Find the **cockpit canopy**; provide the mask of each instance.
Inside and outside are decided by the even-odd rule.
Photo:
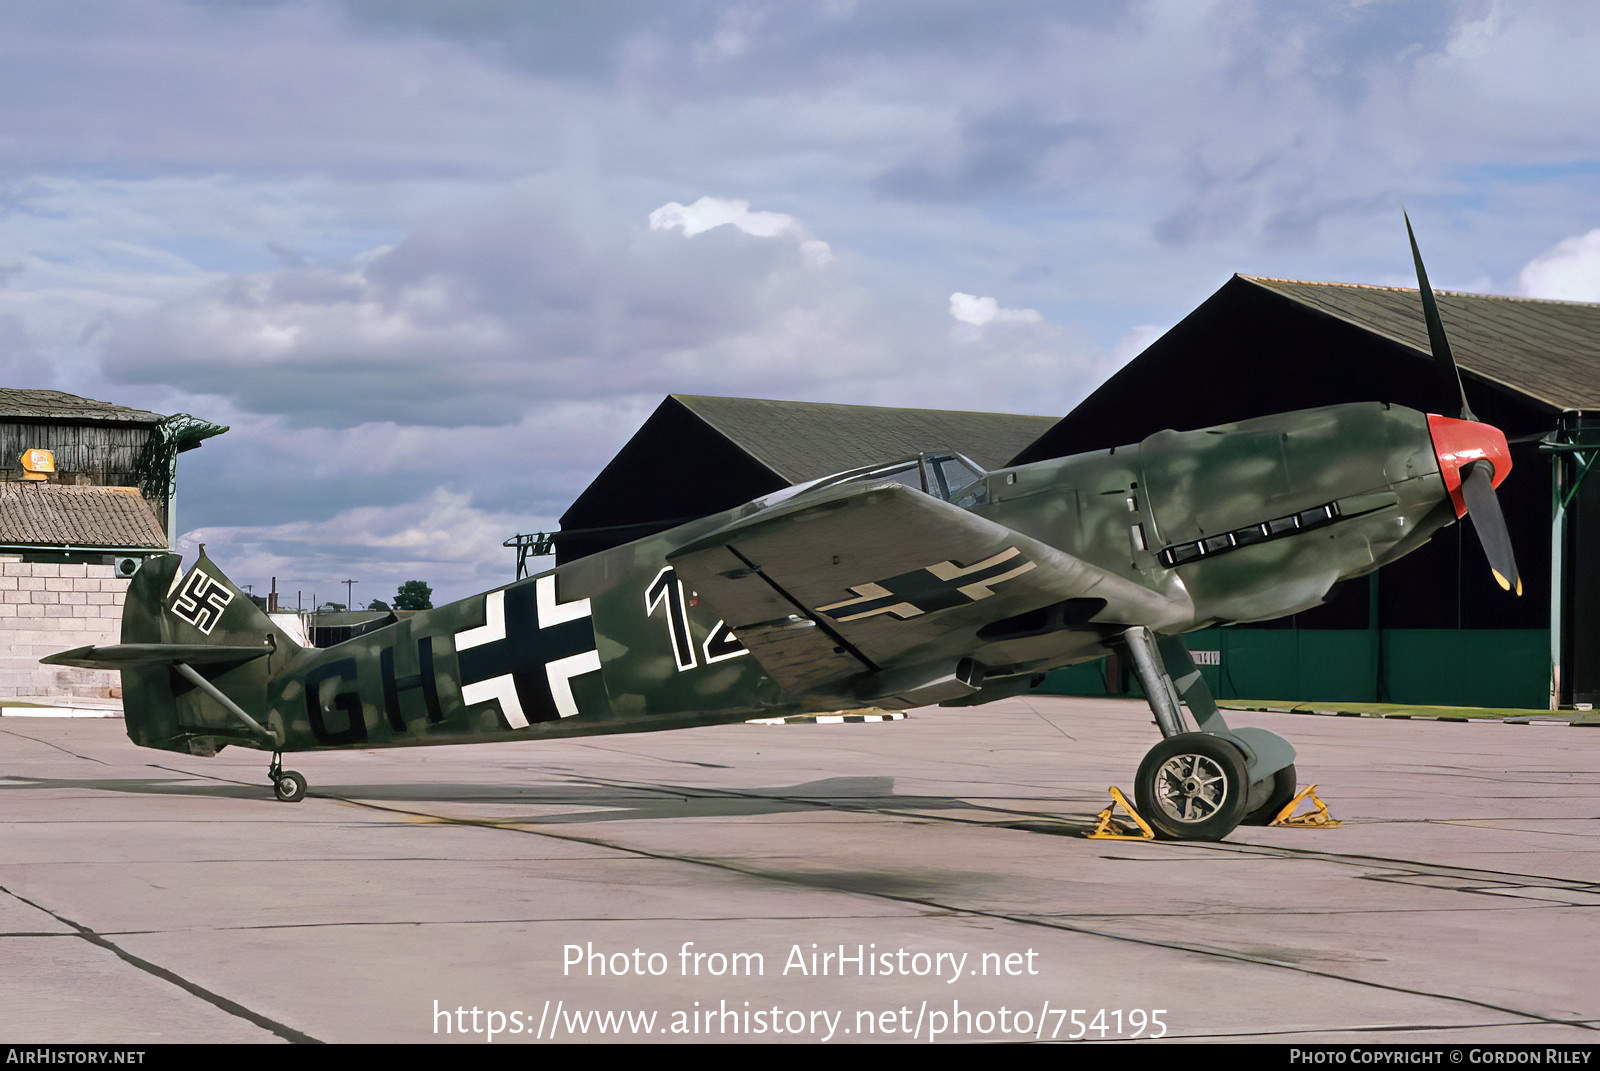
[[[803,492],[850,483],[899,483],[964,508],[969,508],[988,502],[988,490],[983,469],[958,452],[924,452],[916,456],[851,470],[796,485],[768,495],[758,503],[763,507],[777,504]]]

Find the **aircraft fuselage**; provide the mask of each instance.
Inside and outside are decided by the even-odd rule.
[[[1339,580],[1363,574],[1412,550],[1454,517],[1423,413],[1371,402],[1277,415],[1212,429],[1158,433],[1135,445],[993,471],[961,493],[970,512],[1076,557],[1150,592],[1159,620],[1119,621],[1117,608],[1082,599],[975,631],[967,650],[990,689],[1013,689],[1041,671],[1103,656],[1114,638],[1131,623],[1171,635],[1215,623],[1270,619],[1315,606]],[[662,729],[837,707],[841,692],[815,697],[782,689],[666,560],[677,549],[767,506],[759,501],[600,553],[491,592],[425,612],[325,650],[284,650],[230,672],[260,677],[270,713],[266,722],[287,751],[346,746],[376,747]],[[840,575],[839,599],[879,577]],[[896,707],[896,697],[860,694],[858,701]],[[178,719],[193,726],[203,703],[190,693],[195,709]],[[931,589],[920,597],[937,613],[939,594]],[[124,642],[155,642],[158,637],[124,635]]]

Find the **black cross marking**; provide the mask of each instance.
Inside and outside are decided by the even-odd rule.
[[[557,720],[561,716],[553,694],[548,666],[557,660],[594,651],[596,647],[592,616],[582,617],[541,628],[537,610],[536,579],[504,589],[505,638],[457,652],[462,688],[510,673],[523,713],[529,723]]]
[[[843,623],[887,612],[901,619],[968,604],[993,594],[992,586],[1031,570],[1035,563],[1022,558],[1019,550],[1013,547],[986,559],[964,566],[948,560],[871,583],[849,587],[856,598],[821,607],[817,610]]]

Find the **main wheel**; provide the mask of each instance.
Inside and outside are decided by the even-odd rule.
[[[1140,763],[1135,785],[1136,802],[1139,812],[1158,834],[1166,839],[1219,840],[1231,833],[1244,816],[1249,785],[1245,760],[1238,748],[1218,737],[1202,733],[1184,733],[1160,741]]]
[[[280,772],[274,783],[274,792],[278,799],[285,802],[297,802],[305,796],[308,787],[305,778],[298,771],[286,770]]]
[[[1293,799],[1298,787],[1295,765],[1291,764],[1273,774],[1272,788],[1265,803],[1245,816],[1241,824],[1256,826],[1264,826],[1270,824],[1280,811]]]

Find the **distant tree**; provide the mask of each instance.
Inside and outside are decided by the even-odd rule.
[[[346,604],[329,601],[322,604],[317,608],[318,612],[341,612],[347,609]]]
[[[367,609],[373,611],[388,611],[392,608],[386,603],[381,600],[375,599],[369,605]]]
[[[394,599],[393,608],[403,610],[423,610],[432,608],[431,597],[431,587],[421,580],[410,580],[400,586]]]

